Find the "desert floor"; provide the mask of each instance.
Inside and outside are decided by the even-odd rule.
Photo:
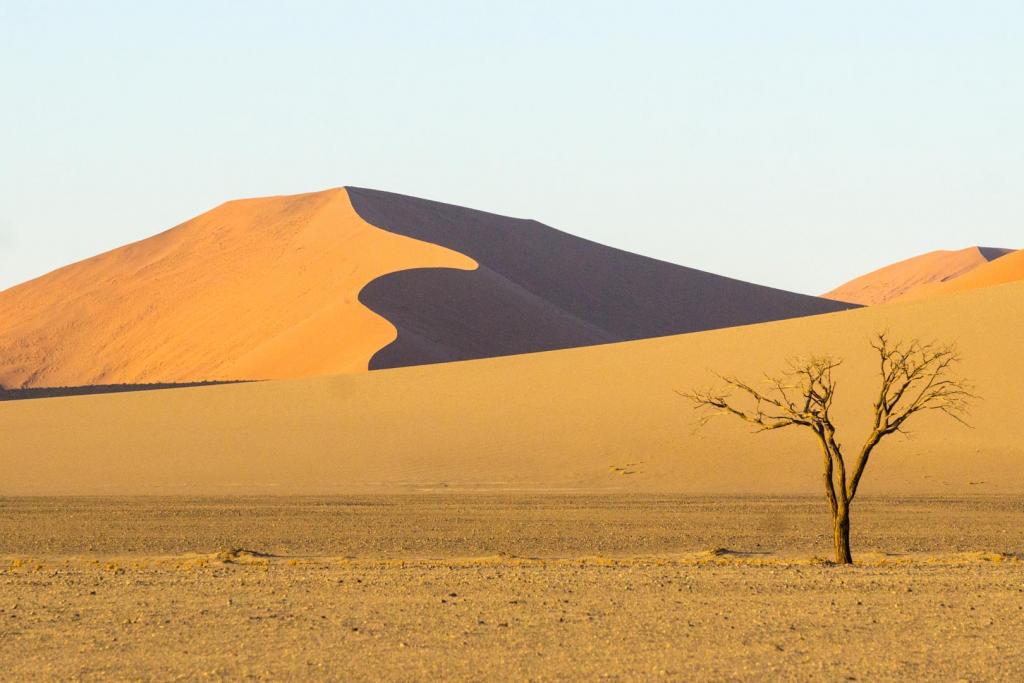
[[[828,521],[819,499],[449,494],[336,498],[18,498],[0,499],[0,679],[330,678],[343,680],[488,679],[763,679],[768,676],[801,680],[1022,680],[1024,659],[1019,643],[1024,615],[1024,497],[858,499],[853,516],[856,568],[830,567]]]

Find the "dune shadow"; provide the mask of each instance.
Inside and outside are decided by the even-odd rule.
[[[0,386],[0,401],[9,401],[87,395],[146,391],[210,386],[245,382],[251,380],[228,380],[214,381],[205,381],[174,383],[155,383],[68,386],[60,387],[38,387],[14,389],[7,389]]]
[[[368,283],[359,293],[359,302],[396,326],[397,338],[371,357],[370,370],[528,353],[694,332],[846,310],[856,305],[768,288],[617,249],[565,233],[535,221],[508,217],[423,199],[362,188],[347,187],[353,209],[366,222],[385,231],[443,246],[475,260],[478,269],[420,268],[392,272]]]

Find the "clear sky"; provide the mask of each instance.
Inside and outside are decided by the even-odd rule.
[[[360,184],[538,220],[596,241],[734,277],[815,294],[874,267],[928,250],[973,245],[1024,247],[1024,2],[938,0],[622,2],[425,2],[91,1],[0,0],[0,288],[116,246],[157,233],[230,198]]]

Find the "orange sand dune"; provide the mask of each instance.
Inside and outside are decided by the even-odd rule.
[[[915,288],[896,298],[897,301],[907,301],[944,294],[1024,280],[1024,249],[1001,257],[996,260],[983,264],[952,280],[929,283]]]
[[[722,419],[695,433],[693,411],[674,391],[712,383],[711,369],[757,379],[760,371],[778,369],[789,355],[829,351],[847,359],[838,372],[837,416],[840,442],[853,449],[865,433],[876,386],[877,362],[866,342],[871,333],[887,327],[894,336],[936,338],[957,342],[981,399],[971,418],[973,430],[931,413],[908,425],[914,438],[893,437],[880,446],[862,485],[863,494],[957,494],[1018,493],[1024,489],[1024,422],[1020,418],[1024,363],[1024,281],[925,300],[721,330],[549,352],[327,377],[136,393],[0,402],[0,495],[75,493],[332,493],[461,490],[673,491],[685,493],[820,494],[820,462],[813,436],[789,429],[754,435],[743,423]]]
[[[957,251],[934,251],[889,265],[850,281],[823,295],[825,298],[867,305],[874,305],[897,299],[921,287],[954,279],[1008,253],[1013,250],[971,247]]]
[[[461,253],[372,227],[353,212],[346,189],[336,189],[310,194],[231,201],[159,235],[64,268],[0,293],[0,385],[9,387],[161,382],[226,379],[295,377],[366,369],[371,356],[397,336],[393,325],[361,304],[356,297],[366,283],[384,274],[410,268],[443,267],[473,270],[477,263]]]

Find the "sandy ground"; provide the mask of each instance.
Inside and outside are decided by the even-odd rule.
[[[1017,497],[863,499],[855,507],[854,546],[860,566],[840,569],[817,560],[829,551],[823,502],[801,498],[706,499],[676,496],[536,496],[422,495],[330,498],[185,499],[0,499],[0,670],[6,679],[233,679],[246,678],[374,680],[459,679],[763,680],[766,676],[796,680],[1021,680],[1024,666],[1018,643],[1024,620],[1024,499]]]

